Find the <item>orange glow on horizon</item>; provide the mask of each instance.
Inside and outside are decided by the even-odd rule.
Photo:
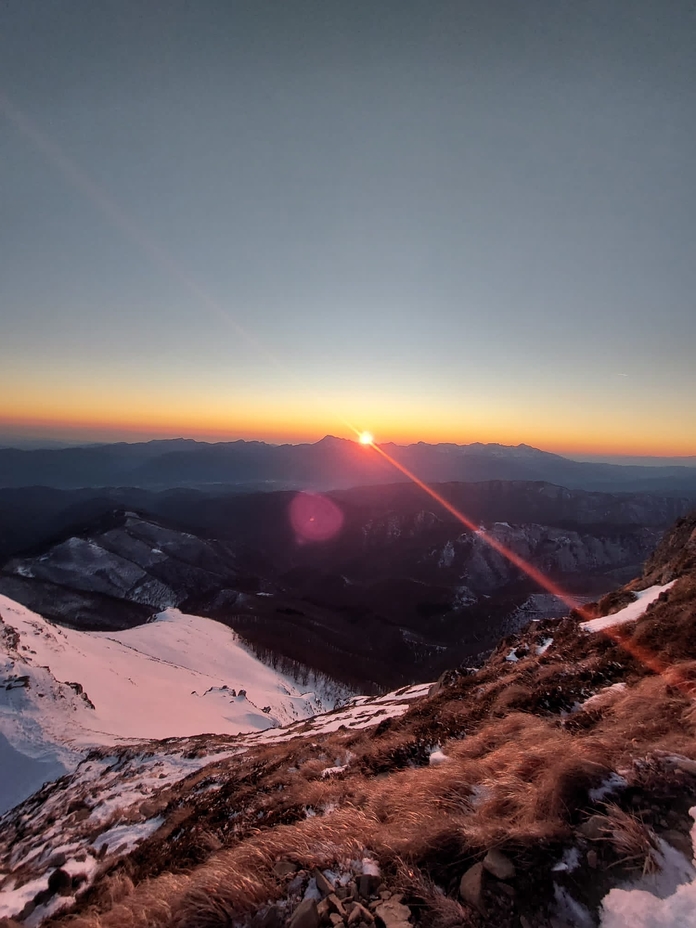
[[[540,399],[519,384],[501,396],[478,392],[474,401],[451,400],[446,393],[441,400],[417,390],[398,397],[389,384],[381,391],[336,387],[303,378],[286,358],[244,325],[160,243],[18,106],[0,92],[0,111],[61,176],[160,273],[187,293],[194,307],[243,341],[270,374],[254,382],[228,383],[222,375],[214,383],[148,370],[131,377],[118,376],[118,368],[104,370],[95,359],[90,371],[56,363],[54,359],[39,369],[25,370],[10,359],[0,371],[0,428],[41,433],[35,437],[81,436],[84,441],[112,441],[185,436],[220,441],[244,438],[274,442],[316,441],[327,434],[342,434],[352,421],[365,421],[364,412],[385,443],[408,444],[417,442],[467,444],[475,442],[517,445],[522,443],[563,455],[696,456],[696,438],[685,433],[684,417],[660,404],[647,429],[644,408],[628,411],[616,398],[610,411],[604,408],[604,394],[589,405],[577,405],[574,394],[556,396],[552,390]]]
[[[288,416],[288,409],[279,409],[265,415],[257,404],[240,413],[223,417],[218,409],[197,416],[191,409],[183,416],[180,410],[154,415],[152,407],[142,409],[138,415],[125,415],[114,409],[100,416],[96,410],[85,409],[71,415],[49,414],[27,409],[23,415],[0,409],[0,430],[47,438],[77,438],[87,441],[120,441],[183,437],[199,440],[228,441],[242,439],[291,443],[314,442],[329,434],[346,437],[347,428],[360,440],[361,430],[352,428],[348,420],[336,417],[333,421],[319,411],[311,417],[305,409],[301,418]],[[696,455],[696,442],[681,443],[615,442],[584,440],[566,441],[549,429],[525,435],[511,434],[505,431],[457,429],[440,430],[424,424],[422,428],[412,423],[407,426],[382,424],[380,444],[447,443],[464,445],[477,442],[510,445],[526,444],[550,452],[568,456],[579,455],[653,456],[675,457]],[[372,444],[373,438],[363,444]]]

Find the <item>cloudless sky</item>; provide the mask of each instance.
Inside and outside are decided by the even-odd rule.
[[[0,431],[60,437],[103,438],[173,436],[307,440],[329,433],[352,437],[346,420],[386,441],[524,442],[559,452],[696,454],[696,12],[687,0],[457,0],[254,0],[5,0],[0,6]]]

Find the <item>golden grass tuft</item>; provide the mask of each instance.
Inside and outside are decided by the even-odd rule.
[[[658,850],[654,835],[650,831],[640,819],[624,811],[615,804],[608,804],[605,815],[606,825],[604,830],[606,834],[606,839],[620,859],[622,865],[632,868],[640,869],[643,875],[656,872],[659,868],[657,855]]]
[[[467,928],[478,924],[478,919],[471,910],[445,894],[423,871],[401,860],[397,860],[395,866],[394,889],[408,895],[413,911],[423,909],[427,914],[429,928]]]
[[[121,870],[105,876],[98,884],[95,897],[95,903],[101,908],[110,908],[131,894],[134,890],[134,883],[128,874]]]

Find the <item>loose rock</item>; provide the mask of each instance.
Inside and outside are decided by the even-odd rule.
[[[273,872],[277,877],[282,878],[288,875],[296,873],[299,868],[297,864],[293,862],[285,860],[278,860],[273,867]]]
[[[301,902],[294,912],[289,923],[289,928],[319,928],[320,923],[316,901],[312,899],[306,899]]]
[[[483,899],[483,880],[484,870],[483,863],[480,862],[475,864],[464,873],[460,882],[459,892],[462,899],[482,913],[485,911]]]
[[[334,893],[330,893],[327,898],[327,900],[333,911],[340,915],[343,919],[347,913],[341,900]]]
[[[598,841],[603,839],[606,835],[606,820],[603,816],[597,815],[593,815],[578,827],[578,831],[586,838],[591,841]]]
[[[371,912],[359,903],[356,903],[353,907],[348,917],[347,924],[350,926],[356,925],[362,921],[368,922],[371,925],[374,921],[374,917]]]
[[[409,928],[410,924],[410,909],[405,905],[392,899],[379,903],[375,911],[375,915],[382,920],[386,928]]]
[[[57,852],[52,855],[46,862],[46,867],[50,869],[51,868],[59,868],[63,866],[66,862],[67,858],[65,852]]]
[[[317,888],[324,898],[334,892],[334,887],[331,883],[319,869],[315,869],[312,874],[316,882]]]
[[[252,920],[251,924],[251,928],[282,928],[284,921],[281,910],[276,906],[272,906],[263,913],[257,913]]]
[[[362,874],[359,879],[358,884],[358,890],[361,897],[366,899],[375,894],[382,881],[381,872],[377,861],[369,858],[364,858],[362,862]]]
[[[499,880],[509,880],[514,879],[516,872],[514,865],[506,855],[496,849],[491,849],[487,854],[483,861],[483,865],[484,869]]]

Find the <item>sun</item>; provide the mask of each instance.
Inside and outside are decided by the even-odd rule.
[[[361,444],[366,445],[372,445],[374,442],[374,438],[371,432],[368,431],[364,431],[359,433],[358,439]]]

